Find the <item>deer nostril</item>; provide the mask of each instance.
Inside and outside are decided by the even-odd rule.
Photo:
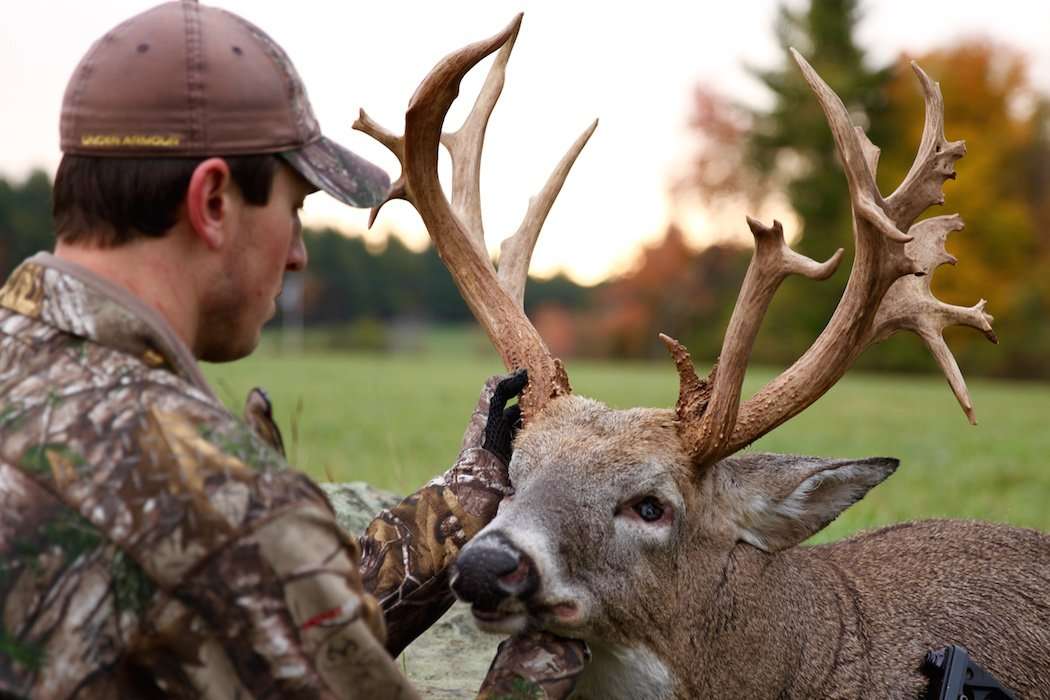
[[[538,590],[539,580],[534,567],[528,556],[519,552],[519,559],[517,567],[512,571],[499,578],[498,583],[501,589],[509,595],[514,595],[523,600],[529,598]]]
[[[478,541],[465,548],[458,558],[454,567],[452,589],[459,598],[482,609],[495,610],[503,600],[513,596],[522,599],[528,598],[538,590],[539,580],[531,560],[503,537],[492,537],[483,541]]]

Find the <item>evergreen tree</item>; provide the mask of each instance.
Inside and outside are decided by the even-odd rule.
[[[857,125],[863,126],[875,145],[893,143],[892,123],[884,117],[887,108],[886,87],[892,76],[892,66],[870,67],[854,36],[860,16],[857,0],[819,0],[800,10],[781,6],[774,31],[784,56],[782,64],[772,70],[751,70],[774,96],[771,108],[751,111],[751,128],[745,142],[745,166],[754,170],[767,187],[786,193],[802,224],[801,240],[793,247],[816,260],[825,260],[840,246],[849,254],[853,247],[849,197],[846,182],[824,114],[790,54],[789,47],[799,50],[842,99]],[[764,360],[792,362],[827,324],[848,275],[849,263],[846,259],[833,279],[820,283],[789,278],[768,313],[755,355]]]
[[[21,183],[12,183],[0,176],[0,280],[6,279],[9,273],[24,259],[40,251],[53,249],[54,241],[50,207],[51,187],[47,174],[42,171],[35,171]]]

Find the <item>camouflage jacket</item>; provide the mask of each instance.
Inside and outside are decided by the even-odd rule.
[[[391,651],[397,652],[451,604],[445,572],[459,548],[490,518],[507,483],[503,468],[487,451],[470,448],[484,423],[484,407],[475,413],[458,466],[375,520],[359,543],[339,529],[326,497],[308,477],[286,467],[282,456],[216,400],[189,352],[160,317],[128,293],[67,262],[42,253],[19,266],[0,293],[0,694],[49,698],[155,697],[200,698],[352,698],[417,697],[382,644],[386,636],[379,600],[389,622]]]

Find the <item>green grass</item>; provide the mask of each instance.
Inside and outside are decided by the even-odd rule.
[[[971,427],[941,377],[850,374],[811,408],[755,444],[755,450],[844,457],[891,456],[901,459],[899,471],[818,536],[818,540],[836,539],[856,530],[908,519],[935,517],[979,518],[1050,530],[1050,385],[975,380],[969,385],[980,425]],[[485,376],[503,370],[494,356],[477,352],[475,343],[447,342],[456,352],[431,352],[415,355],[381,355],[315,353],[293,358],[264,351],[236,364],[204,368],[222,398],[237,410],[250,387],[264,385],[273,399],[292,463],[321,480],[362,480],[406,494],[445,468],[456,455],[461,434]],[[677,394],[677,377],[670,363],[604,363],[573,361],[569,367],[575,393],[600,399],[612,406],[672,406]],[[759,368],[750,372],[744,393],[754,392],[774,374]]]

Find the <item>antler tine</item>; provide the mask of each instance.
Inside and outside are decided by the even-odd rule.
[[[931,290],[932,272],[943,264],[956,265],[956,259],[945,250],[945,242],[949,233],[964,229],[963,221],[957,214],[926,219],[911,228],[915,240],[907,245],[910,254],[914,255],[928,272],[923,276],[906,276],[897,280],[887,293],[880,307],[867,343],[879,342],[902,330],[909,330],[920,336],[931,352],[944,373],[959,403],[971,424],[976,424],[975,414],[962,374],[942,335],[945,327],[952,325],[965,325],[981,330],[991,342],[997,343],[998,339],[991,326],[992,316],[984,312],[986,302],[982,299],[972,307],[962,307],[944,303],[934,297]]]
[[[466,230],[479,253],[488,260],[487,248],[485,244],[481,210],[480,187],[480,162],[488,121],[504,86],[506,67],[520,28],[521,13],[513,24],[512,32],[498,52],[475,103],[460,129],[451,133],[444,133],[441,140],[451,156],[452,166],[452,208],[465,224]]]
[[[983,312],[984,301],[969,309],[944,304],[933,297],[929,286],[931,273],[941,264],[955,262],[943,247],[947,233],[963,227],[959,216],[937,217],[909,226],[929,205],[943,201],[940,188],[946,178],[954,176],[954,162],[966,152],[963,143],[943,141],[943,108],[938,87],[916,66],[926,97],[927,115],[923,141],[911,172],[893,196],[894,202],[882,199],[873,180],[879,151],[849,120],[848,113],[838,97],[797,52],[792,53],[823,108],[847,176],[853,213],[856,253],[848,284],[828,325],[802,357],[740,407],[731,437],[714,439],[714,447],[700,453],[708,462],[736,451],[805,409],[837,382],[867,346],[905,328],[921,335],[941,366],[967,416],[973,421],[973,412],[962,377],[940,334],[945,326],[957,323],[976,327],[994,341],[990,316]],[[717,375],[709,412],[717,406],[726,415],[732,413],[734,397],[720,400]],[[736,327],[737,304],[723,351],[732,345],[730,335],[743,331],[753,338],[751,321]],[[701,424],[712,422],[721,434],[729,423],[725,417],[705,417]],[[738,386],[735,367],[731,378],[723,381]],[[711,439],[710,428],[698,438]]]
[[[736,423],[742,384],[750,354],[763,317],[779,285],[791,274],[799,274],[812,279],[823,280],[831,276],[841,261],[844,252],[841,248],[826,262],[818,263],[792,250],[785,242],[782,225],[776,220],[770,228],[748,216],[747,221],[755,240],[755,249],[724,338],[723,345],[712,380],[698,381],[685,349],[678,342],[662,336],[676,361],[680,376],[680,394],[677,411],[680,422],[679,431],[696,464],[705,465],[725,455]],[[710,390],[710,400],[701,400],[697,397],[705,398]]]
[[[501,285],[518,305],[523,308],[525,287],[527,282],[530,260],[542,226],[572,166],[598,125],[597,118],[576,140],[563,157],[549,177],[547,182],[540,192],[530,199],[526,215],[515,234],[502,242],[498,273]]]
[[[395,199],[407,199],[404,172],[404,139],[381,126],[366,113],[364,109],[360,109],[358,119],[353,123],[353,128],[361,131],[371,136],[385,146],[394,154],[402,168],[402,173],[392,184],[390,190],[384,200],[370,210],[368,229],[374,224],[380,210],[386,203]]]
[[[485,248],[481,222],[479,172],[481,151],[488,119],[502,88],[507,61],[521,22],[521,13],[503,30],[491,38],[471,44],[442,59],[424,79],[411,99],[407,112],[404,137],[395,137],[363,115],[353,126],[377,138],[395,152],[402,164],[402,173],[392,194],[410,201],[420,214],[437,249],[468,306],[486,332],[508,369],[527,368],[530,382],[520,402],[526,418],[538,412],[551,397],[571,392],[562,364],[554,359],[517,301],[503,288]],[[495,50],[500,50],[471,113],[459,131],[442,135],[443,122],[458,93],[460,82],[469,70]],[[438,149],[443,142],[452,154],[454,177],[452,203],[445,198],[438,177]]]
[[[925,104],[925,119],[923,133],[915,160],[902,183],[886,200],[886,211],[899,227],[909,227],[920,214],[932,205],[944,203],[942,188],[944,180],[956,178],[954,163],[966,154],[964,141],[947,141],[944,136],[944,105],[939,83],[934,82],[913,60],[911,66],[922,86]]]
[[[824,82],[808,62],[793,48],[790,50],[804,77],[816,95],[824,111],[846,173],[852,203],[855,214],[867,221],[878,231],[893,241],[904,242],[910,240],[882,210],[883,199],[876,186],[874,173],[861,141],[858,137],[856,127],[851,123],[848,112],[838,95]]]

